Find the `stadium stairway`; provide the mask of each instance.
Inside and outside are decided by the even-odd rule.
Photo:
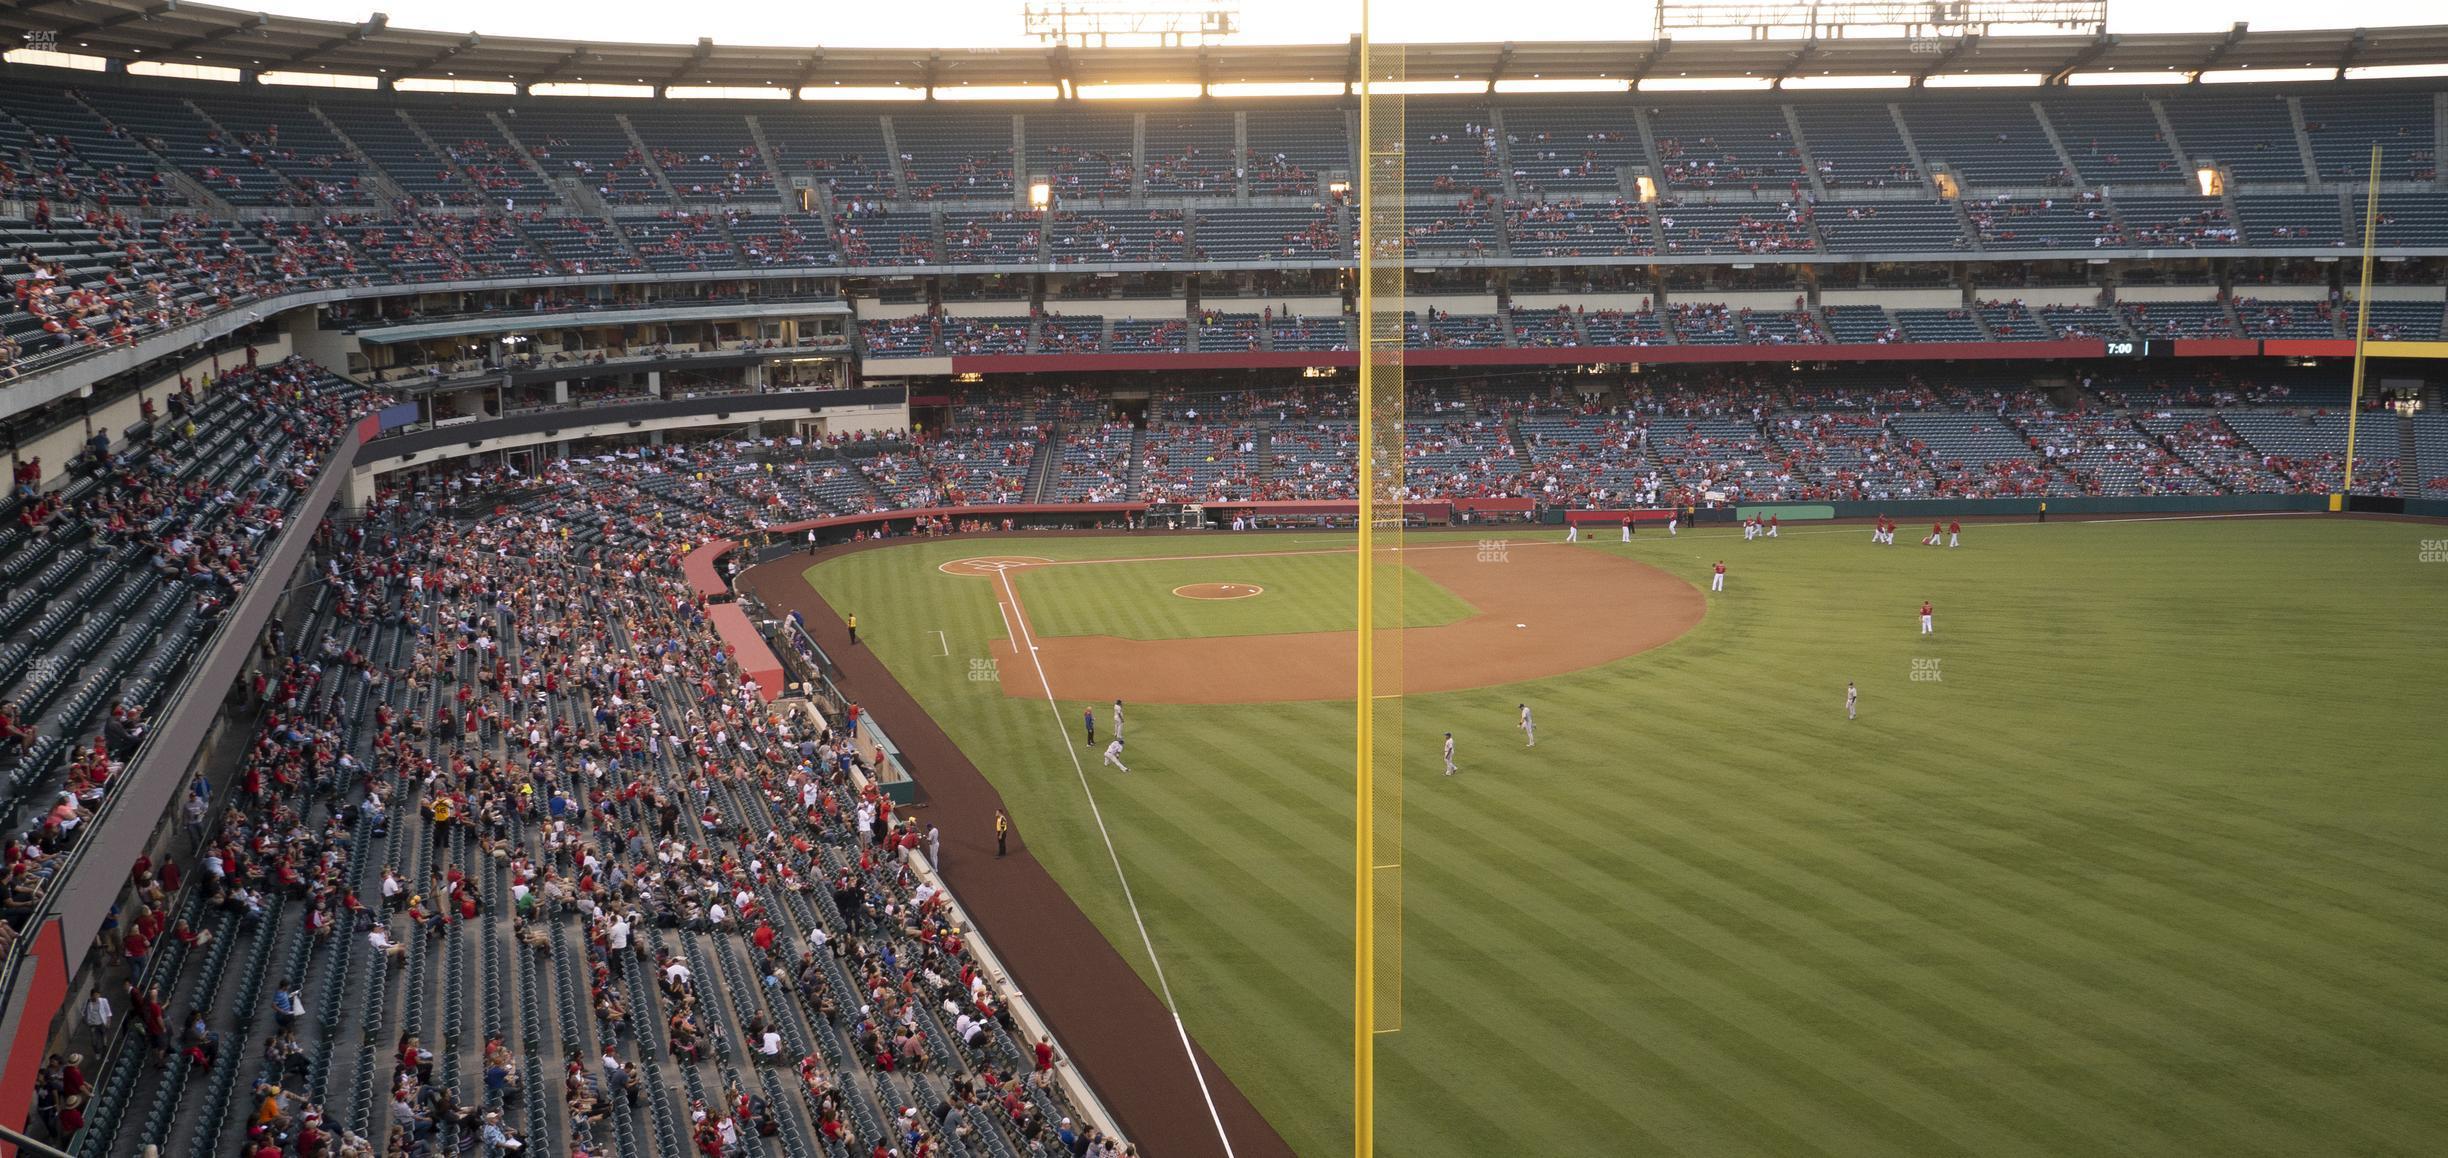
[[[373,198],[380,204],[394,204],[410,199],[408,194],[370,154],[315,102],[309,101],[305,107],[320,126],[332,136],[359,167],[361,179]]]
[[[1044,434],[1033,460],[1025,493],[1029,503],[1050,502],[1058,474],[1063,433],[1062,424],[1050,424],[1045,427]]]

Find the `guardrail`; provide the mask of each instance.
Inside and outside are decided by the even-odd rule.
[[[902,862],[916,878],[935,887],[961,930],[961,938],[970,958],[981,967],[989,983],[1028,1040],[1052,1040],[1057,1036],[1011,977],[952,889],[922,852],[912,849],[901,852]],[[1059,1065],[1055,1078],[1089,1124],[1111,1139],[1128,1140],[1116,1121],[1075,1065]],[[893,792],[890,784],[870,780],[854,760],[850,778],[857,787],[872,783],[898,805],[909,802]],[[822,713],[811,704],[801,703],[799,707],[822,719]]]
[[[906,390],[897,386],[823,390],[801,390],[674,399],[622,400],[613,404],[540,410],[452,424],[394,428],[359,448],[354,465],[364,466],[387,457],[413,455],[458,444],[540,433],[549,434],[568,428],[708,415],[753,414],[759,417],[782,417],[788,410],[813,414],[836,407],[867,407],[897,405],[907,400]]]
[[[901,751],[869,713],[861,712],[854,727],[862,743],[861,750],[875,755],[877,789],[901,806],[915,801],[915,782],[902,759]],[[805,664],[814,684],[834,703],[846,705],[853,702],[830,677],[835,665],[806,629],[795,611],[781,624],[788,652],[793,653]]]

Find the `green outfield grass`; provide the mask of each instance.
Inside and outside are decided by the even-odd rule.
[[[2448,764],[2437,722],[2448,670],[2448,564],[2416,560],[2432,526],[2374,522],[2226,521],[1969,526],[1963,550],[1872,547],[1866,529],[1792,527],[1775,543],[1714,531],[1570,548],[1626,553],[1704,585],[1707,563],[1725,557],[1731,582],[1700,627],[1668,646],[1605,668],[1521,685],[1408,699],[1406,1026],[1380,1041],[1379,1152],[1408,1155],[2433,1155],[2448,1143]],[[1187,1026],[1304,1154],[1349,1152],[1350,704],[1132,707],[1132,774],[1089,773]],[[810,574],[1001,789],[1034,850],[1144,975],[1148,966],[1067,753],[1079,704],[1010,697],[970,674],[1002,630],[987,581],[939,575],[934,564],[982,551],[955,540],[844,556]],[[1244,550],[1272,538],[1028,540],[1025,553],[1054,557]],[[1078,568],[1066,580],[1105,583],[1117,635],[1146,593],[1123,584],[1130,568]],[[1540,746],[1527,752],[1511,722],[1520,699],[1538,707]],[[1464,775],[1437,775],[1436,736],[1457,732]],[[1939,635],[1920,639],[1913,611],[1935,600]],[[1862,688],[1862,719],[1842,715],[1846,680]]]
[[[1331,544],[1293,545],[1263,536],[1234,539],[1246,551],[1314,551],[1320,553],[1226,558],[1171,559],[1026,569],[1012,579],[1028,611],[1032,629],[1040,636],[1097,635],[1158,639],[1350,630],[1355,611],[1353,562],[1348,554],[1333,554]],[[1444,589],[1407,568],[1389,563],[1374,568],[1379,591],[1391,590],[1399,570],[1404,598],[1401,604],[1380,603],[1375,614],[1380,628],[1440,626],[1468,616],[1471,609]],[[1204,582],[1262,587],[1256,596],[1227,600],[1194,600],[1172,594],[1176,588]]]

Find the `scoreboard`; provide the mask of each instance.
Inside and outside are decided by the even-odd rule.
[[[2174,356],[2175,349],[2173,341],[2121,338],[2110,338],[2105,340],[2105,356],[2112,358],[2161,358]]]

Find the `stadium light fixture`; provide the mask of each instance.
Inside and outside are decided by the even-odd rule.
[[[1495,83],[1494,91],[1500,94],[1525,93],[1620,93],[1630,91],[1631,81],[1619,78],[1611,79],[1603,77],[1591,78],[1556,78],[1500,79]]]
[[[1051,205],[1051,186],[1047,182],[1039,181],[1030,184],[1028,192],[1030,206],[1038,210],[1044,210]]]
[[[1638,200],[1642,203],[1656,203],[1659,199],[1659,189],[1654,178],[1647,175],[1638,175],[1635,179]]]
[[[1294,82],[1218,82],[1208,86],[1209,95],[1220,98],[1320,97],[1344,96],[1346,89],[1344,83],[1309,80]]]
[[[2414,78],[2448,76],[2448,63],[2378,66],[2354,66],[2344,70],[2343,79],[2350,80]]]
[[[1327,188],[1330,194],[1340,196],[1350,192],[1350,182],[1343,180],[1330,181]]]
[[[2187,84],[2191,78],[2183,72],[2162,71],[2123,72],[2112,70],[2074,73],[2067,78],[2067,85],[2073,87],[2173,85]]]
[[[1923,82],[1925,88],[2038,87],[2046,82],[2046,75],[2037,73],[1956,73],[1928,75]]]
[[[1821,74],[1810,76],[1795,76],[1784,79],[1781,87],[1790,90],[1818,90],[1904,88],[1909,87],[1911,78],[1898,74],[1883,75],[1875,74]]]
[[[1196,98],[1201,94],[1200,85],[1193,83],[1103,83],[1080,85],[1075,88],[1076,97],[1083,100],[1178,100]]]
[[[2224,174],[2214,165],[2206,164],[2197,168],[2194,173],[2199,193],[2206,197],[2218,197],[2224,194]]]
[[[2203,84],[2314,82],[2336,79],[2339,70],[2332,67],[2311,67],[2260,69],[2241,67],[2237,69],[2206,71],[2199,75]]]

